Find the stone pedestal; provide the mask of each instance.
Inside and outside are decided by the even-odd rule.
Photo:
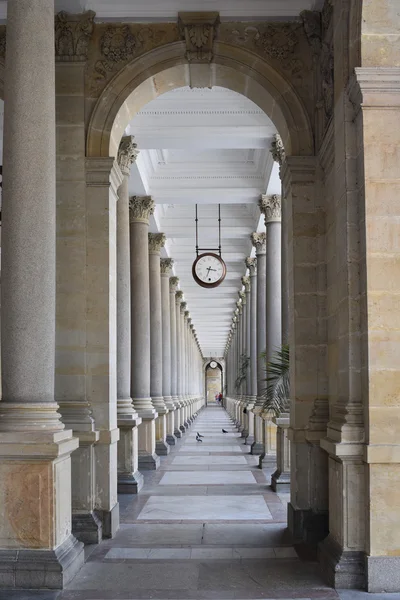
[[[138,458],[139,469],[146,470],[155,470],[159,468],[160,464],[160,459],[156,452],[156,439],[155,420],[152,418],[149,419],[143,418],[142,423],[139,428],[138,442],[139,452],[139,460]]]
[[[277,468],[271,478],[271,487],[276,492],[283,492],[285,493],[290,491],[290,442],[287,436],[287,431],[290,424],[289,414],[284,413],[278,417],[273,419],[277,427],[277,443],[276,454]]]

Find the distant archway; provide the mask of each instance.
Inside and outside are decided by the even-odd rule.
[[[224,381],[223,372],[223,368],[220,362],[214,359],[212,359],[206,363],[205,368],[205,387],[206,405],[216,405],[216,395],[222,393],[223,395]]]

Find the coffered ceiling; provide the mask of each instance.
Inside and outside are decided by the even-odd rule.
[[[175,260],[174,266],[205,356],[219,356],[223,354],[241,283],[240,279],[245,273],[245,258],[252,253],[250,233],[263,229],[257,202],[262,192],[280,193],[280,183],[277,169],[269,151],[276,129],[268,117],[251,101],[239,94],[223,88],[208,89],[180,88],[160,96],[138,112],[126,131],[134,136],[141,153],[131,171],[130,194],[151,194],[156,203],[156,211],[151,223],[151,230],[164,232],[168,238],[164,253]],[[195,255],[195,207],[198,203],[199,244],[200,248],[218,248],[218,204],[221,204],[222,234],[222,254],[227,266],[227,277],[220,287],[210,290],[199,287],[192,278],[191,269]]]
[[[141,21],[149,22],[154,21],[175,21],[179,11],[219,11],[222,20],[240,20],[245,21],[261,19],[292,19],[297,17],[302,10],[307,9],[312,10],[320,8],[322,0],[200,0],[134,0],[67,0],[55,0],[55,11],[65,10],[73,13],[91,9],[95,11],[97,19],[101,21],[108,20]],[[0,19],[6,19],[7,4],[6,0],[0,0]]]

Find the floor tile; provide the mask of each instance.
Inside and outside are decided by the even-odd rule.
[[[257,482],[256,481],[252,473],[248,471],[183,471],[173,472],[164,473],[159,485],[221,485],[230,484],[253,485]]]
[[[217,465],[221,464],[228,465],[241,465],[246,466],[247,464],[246,457],[242,456],[212,456],[214,455],[206,456],[186,456],[183,455],[174,457],[171,464],[172,466],[181,465]]]

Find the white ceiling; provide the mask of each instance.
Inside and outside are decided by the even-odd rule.
[[[95,11],[98,20],[152,21],[160,21],[164,20],[175,21],[179,11],[219,11],[222,20],[240,20],[244,21],[273,18],[282,19],[289,19],[296,18],[302,10],[307,9],[312,10],[321,8],[322,0],[200,0],[112,0],[55,0],[55,11],[65,10],[73,13],[91,9]],[[0,19],[6,19],[7,7],[7,0],[0,0]]]
[[[181,285],[204,356],[222,356],[241,284],[240,277],[245,274],[245,258],[252,253],[250,233],[263,228],[257,203],[261,193],[281,193],[278,171],[269,151],[276,130],[269,118],[251,101],[239,94],[223,88],[209,89],[180,88],[160,96],[137,114],[126,131],[134,136],[141,153],[131,171],[130,194],[151,194],[156,203],[156,211],[151,223],[151,230],[165,232],[167,239],[165,254],[175,259],[175,273],[179,276]],[[215,249],[218,245],[218,203],[221,203],[222,233],[222,254],[227,266],[227,277],[220,287],[210,290],[199,287],[192,278],[191,268],[195,255],[195,206],[198,202],[199,232],[199,247]]]

